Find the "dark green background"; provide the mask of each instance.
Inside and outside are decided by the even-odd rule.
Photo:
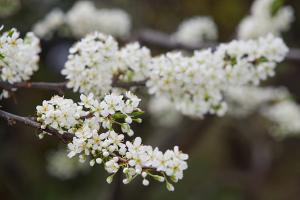
[[[169,199],[238,200],[250,199],[273,200],[300,200],[300,138],[291,138],[280,141],[273,140],[259,117],[254,115],[246,119],[239,119],[208,117],[204,120],[193,120],[185,117],[176,127],[161,129],[151,122],[151,116],[145,115],[143,124],[137,127],[137,134],[143,137],[146,144],[157,145],[163,148],[179,145],[190,154],[189,168],[185,173],[184,179],[175,185],[176,190],[172,193],[168,192],[162,184],[154,183],[147,187],[141,186],[141,180],[136,180],[132,184],[123,186],[118,192],[120,199],[136,199],[151,200]],[[51,199],[111,199],[115,184],[109,185],[104,181],[107,175],[101,167],[94,167],[89,173],[67,181],[62,181],[47,174],[46,167],[46,156],[49,151],[57,148],[61,145],[55,138],[47,137],[43,140],[38,140],[33,129],[18,125],[10,127],[3,120],[0,120],[0,199],[28,199],[32,200]],[[215,20],[219,29],[220,41],[229,41],[240,21],[249,11],[252,1],[247,0],[110,0],[102,1],[98,0],[98,7],[116,7],[123,8],[131,14],[133,22],[133,29],[152,28],[172,33],[183,19],[196,15],[211,15]],[[71,7],[74,1],[44,0],[23,0],[21,10],[10,18],[0,19],[0,24],[4,24],[6,28],[15,27],[24,32],[29,31],[33,24],[53,8],[59,7],[66,11]],[[65,51],[53,51],[53,48],[67,47],[73,42],[55,38],[51,41],[44,42],[40,69],[32,79],[36,81],[55,81],[64,80],[56,69],[62,67],[61,62],[65,57]],[[51,98],[53,92],[25,90],[16,92],[17,105],[10,99],[1,102],[5,110],[25,116],[34,116],[35,107],[44,99]],[[299,82],[300,68],[299,63],[293,63],[285,61],[277,69],[277,76],[264,84],[273,86],[283,85],[289,88],[296,100],[300,100],[300,93]],[[296,14],[296,20],[292,25],[292,29],[283,35],[288,45],[294,47],[300,47],[300,27],[299,22],[300,0],[292,0],[285,3],[292,5]],[[57,62],[56,57],[62,57]],[[73,97],[70,93],[65,95]]]

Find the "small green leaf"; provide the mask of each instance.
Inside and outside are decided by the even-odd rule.
[[[12,36],[14,32],[14,30],[12,28],[9,32],[8,30],[8,36],[11,37],[12,37]]]
[[[136,111],[132,113],[131,116],[134,117],[138,117],[144,114],[144,112],[142,111]]]
[[[253,64],[256,65],[270,61],[265,57],[261,57],[253,61]]]
[[[6,57],[4,55],[0,53],[0,60],[2,60]]]
[[[266,57],[262,57],[258,59],[258,62],[261,63],[268,62],[268,59]]]
[[[132,120],[137,123],[142,123],[142,119],[141,118],[137,118]]]
[[[121,113],[116,113],[111,116],[115,119],[119,119],[126,118],[126,115]]]
[[[236,65],[237,63],[237,58],[235,57],[233,57],[227,53],[226,52],[224,59],[224,61],[230,63],[232,65]]]
[[[275,16],[279,10],[283,5],[285,0],[274,0],[271,6],[271,16]]]

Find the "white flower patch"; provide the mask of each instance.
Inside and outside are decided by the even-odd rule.
[[[41,106],[37,106],[36,111],[37,109],[37,121],[42,122],[42,128],[47,128],[45,127],[49,126],[56,129],[62,134],[65,132],[72,132],[72,128],[78,124],[81,117],[85,116],[86,114],[83,110],[83,106],[77,106],[72,100],[57,96],[54,96],[51,100],[47,101],[45,100]]]
[[[11,29],[11,30],[3,33],[0,37],[0,81],[8,82],[12,84],[18,82],[26,81],[30,79],[34,72],[38,70],[39,53],[40,51],[39,39],[32,33],[27,33],[24,39],[20,38],[20,33],[15,29]],[[5,90],[0,96],[0,97],[8,97],[8,94]]]
[[[120,9],[97,9],[93,2],[87,1],[79,1],[74,5],[72,9],[67,12],[65,21],[74,36],[79,38],[84,36],[95,31],[98,31],[103,33],[112,35],[116,37],[123,37],[128,36],[131,28],[131,19],[129,15],[124,11]]]
[[[112,94],[106,95],[100,103],[91,93],[89,96],[81,95],[81,102],[76,104],[71,100],[60,97],[54,97],[49,101],[44,101],[42,106],[37,106],[37,111],[38,121],[42,123],[42,129],[49,127],[55,128],[61,133],[68,132],[74,134],[72,141],[68,145],[68,157],[78,156],[80,162],[89,161],[90,166],[97,164],[103,164],[106,171],[111,174],[107,179],[108,184],[112,182],[114,176],[119,170],[123,171],[125,177],[123,181],[126,185],[140,174],[143,178],[143,185],[149,185],[148,177],[161,182],[166,182],[167,188],[172,191],[174,188],[170,182],[176,182],[183,178],[183,171],[187,169],[187,163],[188,155],[181,152],[177,146],[173,149],[162,152],[157,148],[143,145],[141,138],[137,137],[133,142],[128,141],[124,134],[126,133],[129,137],[133,135],[133,131],[130,125],[135,122],[141,123],[139,116],[143,113],[138,107],[140,99],[131,93],[127,91],[125,95]],[[122,133],[118,133],[116,127],[121,127]]]
[[[34,33],[41,38],[48,38],[52,36],[53,32],[54,32],[60,28],[64,23],[65,17],[63,11],[59,9],[54,9],[45,16],[45,18],[39,21],[34,25],[33,30]]]
[[[89,1],[77,1],[74,5],[69,11],[65,13],[58,8],[56,8],[47,14],[44,19],[40,20],[33,26],[33,30],[38,36],[46,39],[50,38],[55,31],[62,30],[59,33],[69,36],[72,36],[76,38],[80,38],[97,31],[107,34],[112,35],[115,37],[122,38],[129,36],[131,28],[131,18],[129,14],[125,11],[121,9],[98,9],[93,2]]]
[[[84,38],[79,42],[74,45],[70,50],[70,54],[63,70],[62,69],[62,74],[65,75],[68,80],[67,87],[71,88],[75,91],[86,94],[91,93],[100,96],[108,92],[111,88],[113,76],[115,69],[119,64],[117,55],[118,49],[118,44],[112,36],[107,36],[100,33],[94,33]]]
[[[259,114],[264,117],[267,121],[272,123],[267,123],[269,130],[270,134],[276,138],[279,139],[286,137],[300,134],[300,106],[293,101],[291,97],[292,96],[286,88],[274,88],[270,87],[264,88],[245,86],[241,87],[234,87],[228,88],[225,92],[225,97],[228,102],[229,106],[229,114],[236,117],[244,117],[255,113]]]
[[[148,69],[147,67],[148,63],[151,59],[151,53],[149,49],[145,47],[141,47],[139,43],[135,42],[136,43],[131,43],[120,49],[119,55],[121,60],[123,61],[122,65],[120,66],[120,70],[125,72],[123,76],[119,78],[125,81],[141,81],[145,80],[148,76]]]
[[[215,23],[212,18],[209,17],[197,16],[186,20],[182,22],[179,26],[177,31],[172,35],[172,39],[182,44],[191,45],[195,45],[200,44],[206,41],[213,41],[217,39],[218,37],[218,32],[217,27]]]
[[[294,20],[294,12],[291,6],[286,6],[279,8],[275,14],[272,13],[273,5],[275,2],[275,0],[256,0],[253,4],[251,10],[251,14],[243,19],[238,28],[238,38],[243,39],[257,38],[261,36],[268,35],[266,34],[271,33],[274,35],[279,36],[283,32],[289,30],[291,24]]]
[[[67,87],[71,88],[75,91],[85,94],[93,93],[97,96],[102,96],[107,93],[112,89],[113,78],[116,78],[121,81],[140,81],[145,80],[148,75],[148,70],[147,65],[151,58],[150,50],[145,47],[141,47],[138,43],[129,44],[121,49],[118,48],[118,44],[114,38],[97,32],[88,35],[70,49],[70,54],[64,69],[62,70],[62,74],[65,75],[68,80]]]
[[[228,86],[239,86],[251,84],[259,84],[261,80],[265,80],[275,74],[274,70],[277,63],[282,61],[287,53],[288,49],[282,40],[271,35],[256,40],[242,41],[233,41],[227,44],[221,44],[214,52],[210,49],[195,52],[193,56],[189,57],[184,56],[180,53],[170,53],[154,58],[149,62],[150,78],[147,82],[149,89],[149,93],[158,96],[163,96],[169,99],[179,111],[186,115],[197,117],[203,117],[206,113],[215,114],[220,116],[224,115],[227,109],[227,104],[224,102],[222,93]]]
[[[285,100],[277,103],[271,106],[269,106],[265,108],[261,111],[263,116],[270,120],[273,124],[271,131],[276,137],[281,138],[291,135],[299,135],[300,133],[300,106],[295,103],[294,101],[287,99]]]
[[[87,164],[83,164],[74,159],[69,159],[66,154],[66,150],[64,149],[59,149],[59,150],[52,152],[51,151],[47,157],[47,170],[49,174],[59,179],[64,180],[71,179],[83,172],[85,172],[89,169]]]
[[[264,88],[252,86],[243,86],[239,87],[230,87],[226,89],[225,94],[225,98],[228,103],[228,114],[239,118],[247,116],[265,107],[266,105],[281,101],[289,98],[290,96],[289,92],[284,88],[276,88],[268,87]]]

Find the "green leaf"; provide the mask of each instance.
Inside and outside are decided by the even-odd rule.
[[[271,16],[275,16],[279,10],[283,5],[285,0],[274,0],[271,6]]]
[[[259,58],[255,60],[254,60],[253,64],[256,65],[270,61],[265,57],[261,57]]]
[[[11,37],[12,37],[12,36],[14,32],[14,30],[12,28],[9,32],[8,30],[8,36]]]
[[[132,113],[131,116],[134,117],[138,117],[144,114],[144,112],[142,111],[136,111]]]
[[[0,60],[2,60],[6,57],[4,55],[0,53]]]
[[[224,59],[224,61],[230,63],[232,65],[236,65],[237,63],[237,58],[235,57],[233,57],[227,53],[226,52]]]
[[[138,123],[142,123],[142,119],[140,118],[136,118],[134,119],[133,120],[133,121]]]
[[[111,116],[115,119],[119,119],[126,118],[126,115],[121,113],[116,113]]]

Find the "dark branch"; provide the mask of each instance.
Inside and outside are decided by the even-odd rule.
[[[0,109],[0,118],[2,118],[6,120],[9,124],[9,125],[13,125],[17,122],[21,123],[33,128],[49,134],[56,137],[66,144],[73,141],[72,140],[74,135],[70,133],[66,132],[62,134],[59,133],[56,129],[49,127],[48,127],[44,129],[41,128],[41,124],[37,122],[32,118],[28,117],[24,117],[9,113]],[[125,163],[129,162],[128,161],[112,152],[110,154],[115,157],[118,157],[120,161],[120,162]],[[153,168],[150,168],[146,167],[142,169],[149,170],[153,170]]]
[[[130,89],[132,87],[142,87],[146,86],[146,80],[142,81],[138,81],[128,82],[118,82],[118,81],[114,83],[113,82],[113,87],[117,87],[126,89]]]
[[[179,49],[187,50],[188,51],[192,51],[201,49],[206,48],[211,48],[215,49],[218,44],[219,43],[212,43],[214,42],[208,43],[203,43],[199,45],[187,45],[179,43],[172,39],[168,34],[158,31],[147,29],[139,32],[138,32],[136,37],[133,38],[135,38],[143,44],[150,45],[152,45],[170,50]],[[286,57],[287,60],[300,62],[300,49],[294,48],[290,48],[290,50]]]
[[[66,86],[67,83],[65,82],[52,83],[44,82],[27,82],[13,83],[13,84],[6,82],[0,81],[0,88],[5,90],[13,92],[16,89],[35,89],[46,90],[55,91],[59,93],[59,94],[63,94],[63,90],[64,91],[68,89]],[[120,82],[116,81],[113,85],[114,87],[118,87],[126,89],[128,89],[131,87],[141,87],[145,86],[146,82],[146,79],[145,81],[125,82]]]
[[[43,129],[41,128],[41,124],[37,122],[31,118],[27,117],[23,117],[6,112],[2,110],[0,110],[0,118],[2,118],[6,120],[10,125],[14,125],[17,122],[22,123],[26,125],[39,130],[47,133],[54,136],[58,137],[63,143],[67,143],[71,141],[72,141],[73,135],[69,133],[60,134],[57,130],[50,127]]]
[[[16,89],[35,89],[48,90],[55,91],[61,94],[63,93],[63,91],[67,89],[66,84],[66,82],[53,83],[41,82],[23,82],[11,84],[11,83],[0,81],[0,88],[1,88],[8,91],[13,91]]]
[[[168,34],[154,30],[146,29],[139,32],[138,33],[136,37],[137,40],[144,44],[152,45],[160,47],[171,50],[176,49],[182,49],[190,51],[205,48],[212,48],[216,47],[217,44],[215,43],[206,43],[199,45],[185,45],[178,42],[172,39]]]

